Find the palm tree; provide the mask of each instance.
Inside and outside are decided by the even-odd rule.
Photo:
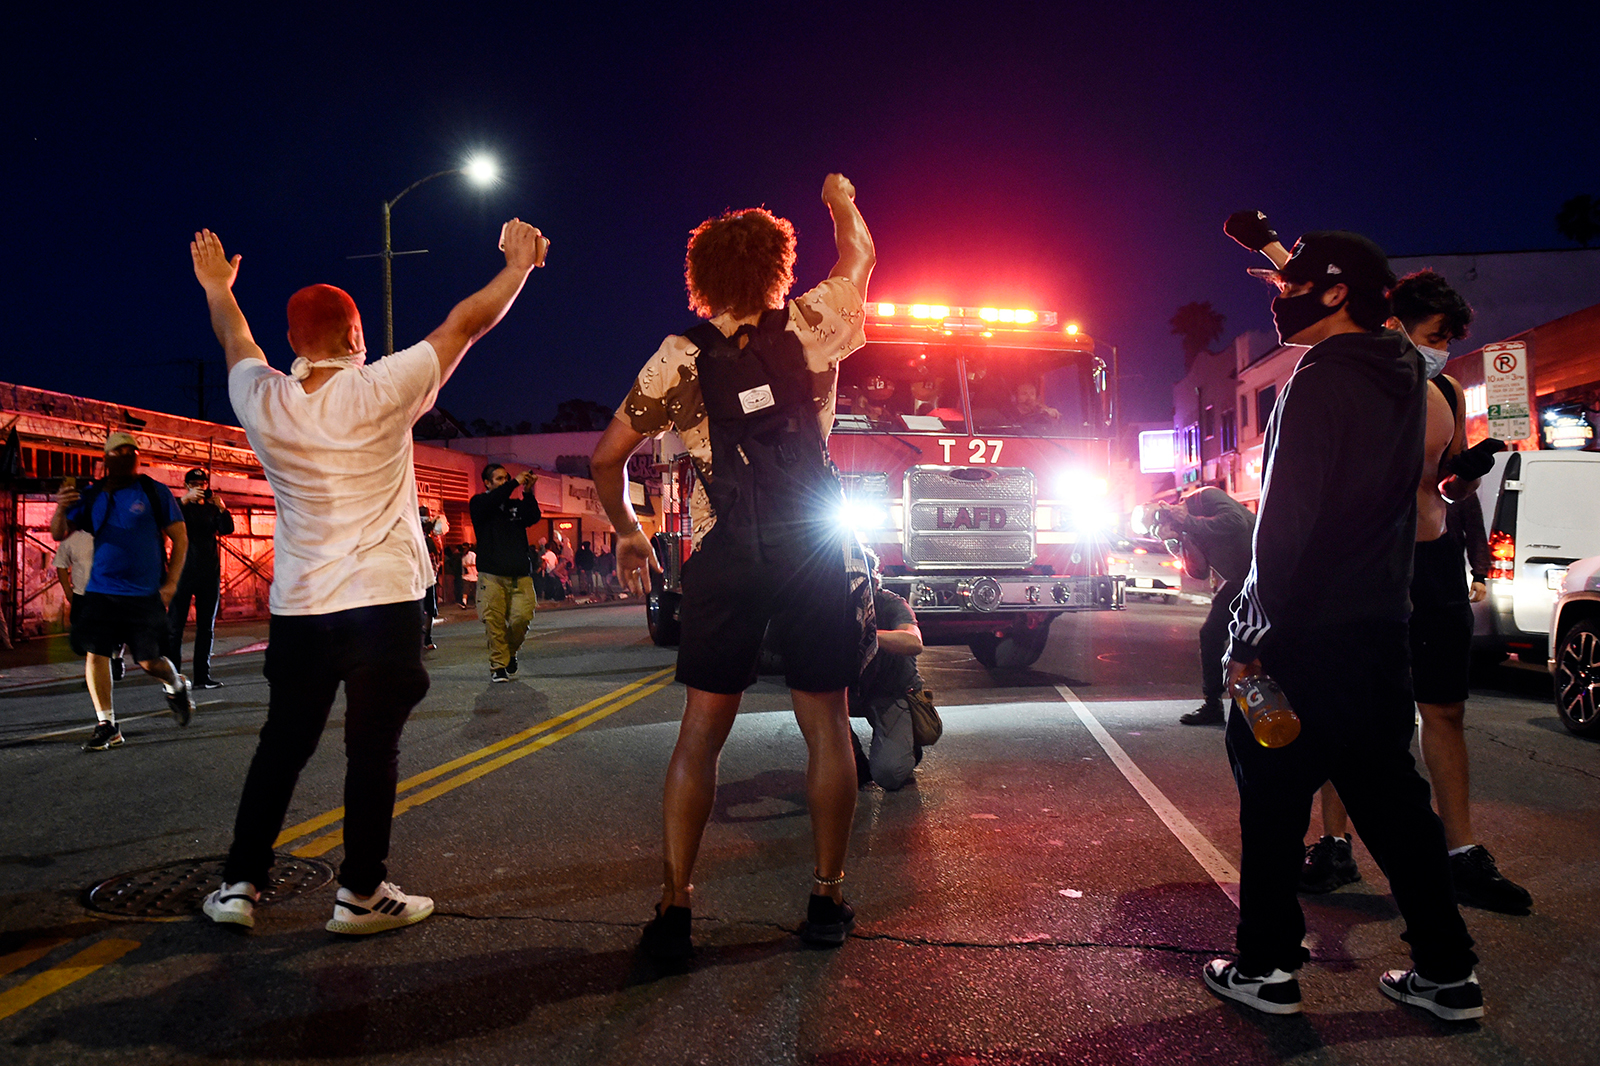
[[[1222,335],[1225,318],[1208,302],[1192,302],[1179,308],[1169,321],[1172,333],[1181,337],[1185,358],[1185,368],[1189,367],[1197,355],[1207,350]]]
[[[1573,197],[1565,202],[1556,217],[1556,228],[1564,236],[1587,248],[1590,241],[1600,236],[1600,203],[1587,193]]]

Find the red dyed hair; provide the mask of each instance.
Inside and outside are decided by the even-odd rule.
[[[359,312],[352,298],[343,290],[327,284],[317,284],[303,288],[292,295],[288,301],[287,312],[291,348],[298,354],[321,351],[338,346],[351,326],[359,326],[361,321]]]
[[[726,312],[740,317],[779,307],[794,283],[795,233],[791,223],[763,208],[730,211],[701,223],[690,235],[685,270],[690,309],[705,319]]]

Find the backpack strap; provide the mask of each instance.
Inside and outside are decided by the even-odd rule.
[[[691,341],[700,353],[704,353],[727,339],[717,327],[709,322],[702,322],[697,325],[683,332],[682,336]]]

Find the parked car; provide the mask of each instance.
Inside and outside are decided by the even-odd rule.
[[[1557,711],[1567,729],[1580,736],[1600,736],[1600,555],[1573,563],[1567,569],[1550,620],[1548,665],[1554,680],[1554,695]]]
[[[1530,663],[1548,658],[1551,613],[1562,577],[1571,563],[1600,553],[1600,453],[1548,450],[1507,452],[1496,456],[1493,470],[1482,479],[1479,490],[1492,558],[1486,599],[1474,605],[1474,652],[1501,655],[1512,652]]]
[[[1108,573],[1125,575],[1125,598],[1141,596],[1151,600],[1160,598],[1167,603],[1176,603],[1182,590],[1183,575],[1181,561],[1170,555],[1162,541],[1148,538],[1117,538],[1107,558]]]

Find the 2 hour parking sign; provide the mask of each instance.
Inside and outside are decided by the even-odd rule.
[[[1489,436],[1509,441],[1525,439],[1531,432],[1530,407],[1528,395],[1527,353],[1525,341],[1510,341],[1486,345],[1483,350],[1485,388]]]

